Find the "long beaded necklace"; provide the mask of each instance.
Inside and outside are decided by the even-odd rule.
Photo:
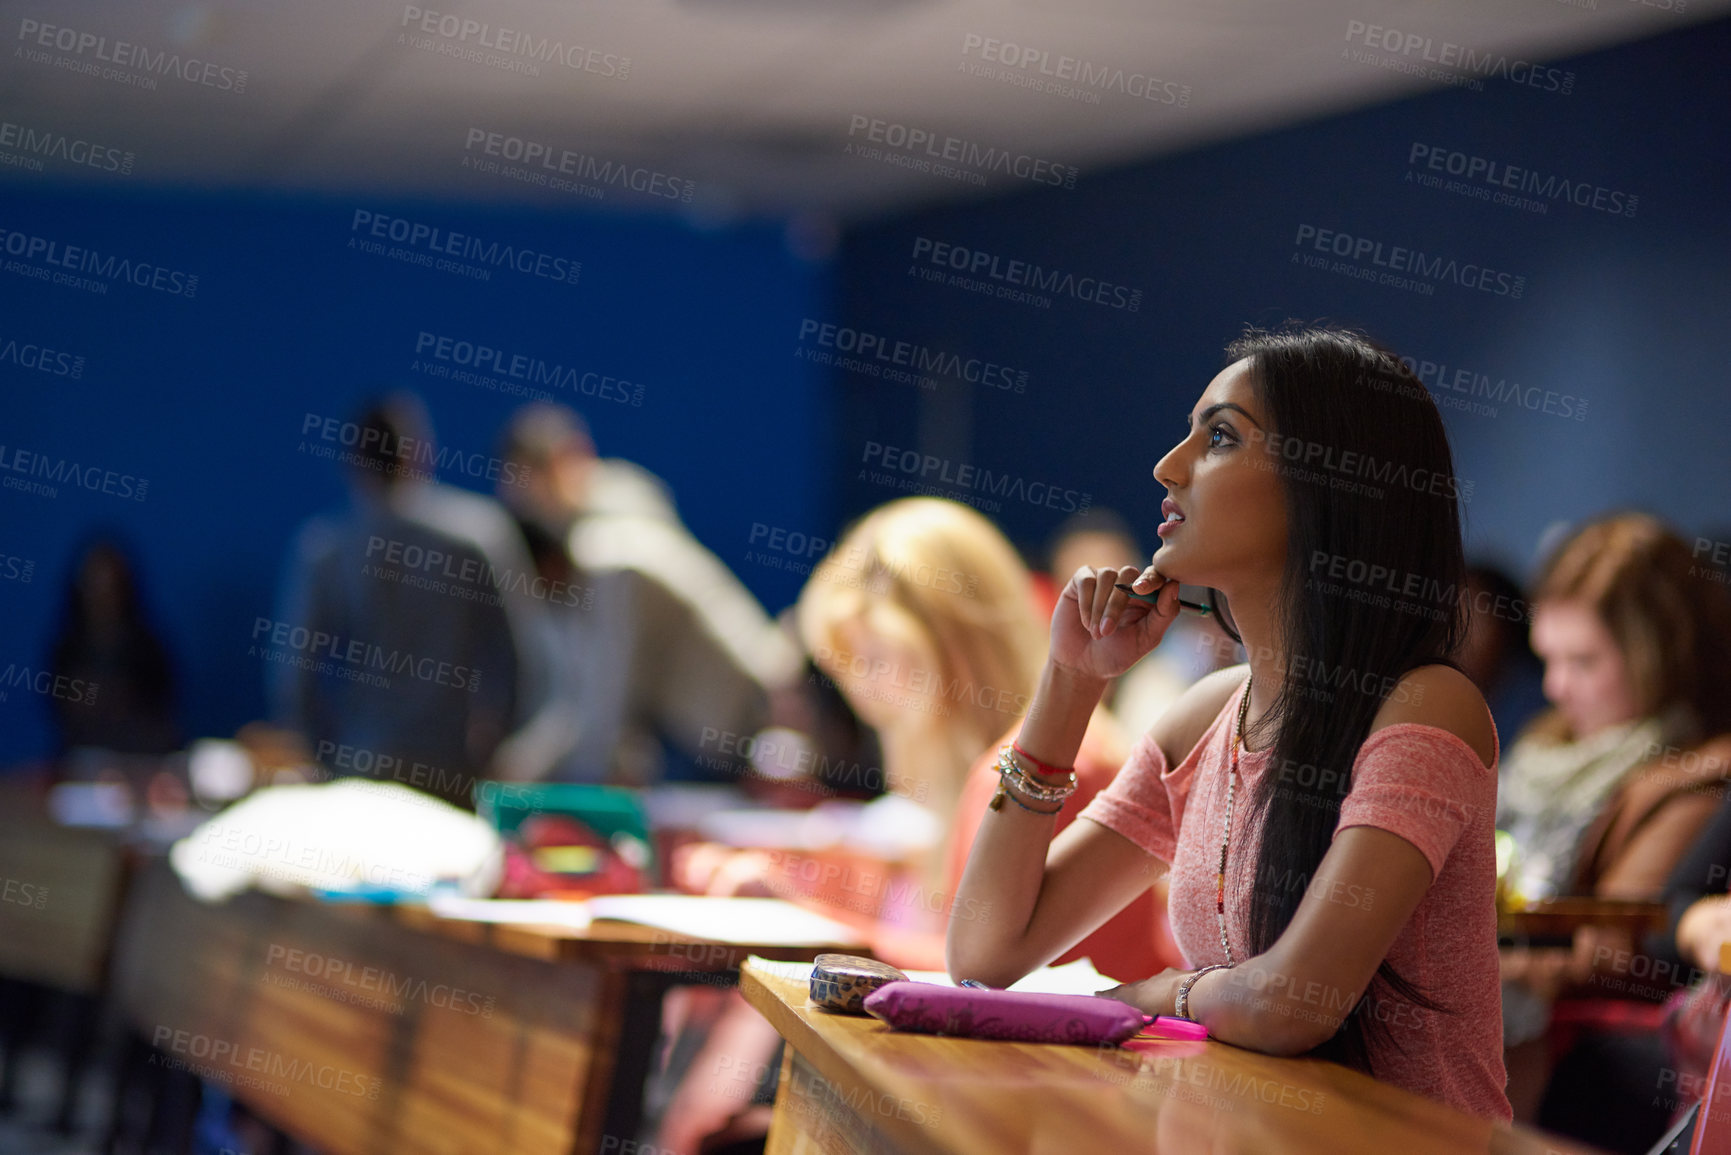
[[[1251,679],[1247,678],[1243,697],[1234,730],[1219,868],[1217,879],[1217,911],[1221,940],[1228,966],[1236,965],[1228,939],[1225,906],[1227,858],[1236,781],[1238,774],[1239,751],[1243,741],[1243,731],[1246,725],[1250,696]]]

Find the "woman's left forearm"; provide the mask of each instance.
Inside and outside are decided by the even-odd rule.
[[[1351,1014],[1367,1015],[1396,1030],[1418,1026],[1425,1009],[1404,999],[1388,997],[1375,984],[1376,972],[1430,887],[1433,870],[1422,851],[1399,835],[1370,825],[1342,829],[1311,876],[1302,902],[1273,947],[1229,969],[1208,972],[1189,990],[1190,1013],[1223,1041],[1277,1055],[1303,1054],[1331,1039]]]
[[[1189,1016],[1205,1025],[1213,1038],[1248,1049],[1276,1055],[1302,1054],[1330,1038],[1356,1003],[1360,992],[1344,991],[1317,980],[1305,978],[1278,964],[1273,952],[1248,959],[1232,968],[1209,971],[1191,985],[1188,1000]]]

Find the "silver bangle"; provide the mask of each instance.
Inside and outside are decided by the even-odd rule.
[[[1041,802],[1061,802],[1077,791],[1076,775],[1072,770],[1068,782],[1063,785],[1050,785],[1035,781],[1019,763],[1010,747],[1006,746],[1001,751],[996,767],[1001,779],[1016,786],[1028,797]]]
[[[1230,969],[1232,964],[1221,963],[1204,966],[1193,973],[1180,983],[1175,1000],[1175,1015],[1180,1018],[1191,1019],[1189,1012],[1188,1001],[1191,988],[1202,975],[1217,969]]]
[[[1074,789],[1053,791],[1040,788],[1037,784],[1031,783],[1023,776],[1004,770],[1000,765],[998,769],[1001,781],[1014,786],[1026,796],[1040,802],[1055,802],[1062,803],[1074,793]]]

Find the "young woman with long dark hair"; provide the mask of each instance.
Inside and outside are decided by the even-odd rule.
[[[1156,1014],[1188,1014],[1222,1041],[1273,1054],[1326,1056],[1482,1117],[1507,1121],[1494,898],[1495,728],[1481,694],[1451,660],[1463,632],[1465,576],[1456,481],[1444,428],[1430,395],[1396,357],[1352,332],[1316,329],[1246,334],[1191,412],[1187,434],[1153,471],[1166,490],[1161,546],[1149,568],[1079,569],[1068,581],[1052,618],[1049,654],[1027,722],[1000,765],[1006,800],[981,823],[956,900],[991,905],[992,919],[951,921],[946,954],[951,975],[1003,987],[1060,954],[1170,870],[1170,924],[1189,965],[1103,992]],[[1143,737],[1113,784],[1054,840],[1052,823],[1085,722],[1108,682],[1156,645],[1179,613],[1178,584],[1210,587],[1211,607],[1243,642],[1249,662],[1198,681]],[[1119,583],[1158,597],[1152,605],[1126,597]]]

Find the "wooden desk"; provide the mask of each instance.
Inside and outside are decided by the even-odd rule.
[[[132,854],[117,832],[60,827],[47,819],[37,793],[14,785],[0,790],[0,979],[9,981],[0,985],[0,1107],[10,1110],[17,1094],[19,1061],[24,1047],[50,1013],[58,1013],[59,1033],[56,1043],[59,1080],[56,1125],[71,1130],[86,1063],[95,1040],[113,942],[114,925],[131,870]],[[50,995],[43,986],[72,997]]]
[[[767,1155],[846,1152],[898,1152],[952,1155],[1092,1151],[1267,1155],[1271,1153],[1457,1155],[1466,1152],[1555,1155],[1592,1150],[1525,1129],[1494,1125],[1328,1062],[1270,1057],[1218,1043],[1135,1042],[1132,1049],[1006,1043],[895,1033],[876,1019],[828,1014],[807,1005],[807,983],[784,968],[750,959],[741,970],[741,992],[788,1040]]]
[[[706,943],[628,924],[599,923],[587,931],[442,920],[422,909],[322,904],[249,893],[214,907],[188,897],[164,861],[140,871],[121,926],[114,986],[123,1015],[167,1061],[223,1084],[265,1121],[331,1155],[442,1155],[591,1152],[609,1135],[616,1151],[636,1136],[643,1084],[658,1031],[661,995],[674,980],[720,982],[751,953],[806,959],[842,945],[809,948]]]
[[[31,810],[20,808],[0,816],[0,977],[33,982],[88,996],[101,992],[117,909],[126,874],[126,851],[119,837],[109,832],[58,827]]]
[[[1668,909],[1664,903],[1587,897],[1566,897],[1536,902],[1524,907],[1498,912],[1499,937],[1567,937],[1583,926],[1623,931],[1637,939],[1648,931],[1663,928],[1668,918]]]

